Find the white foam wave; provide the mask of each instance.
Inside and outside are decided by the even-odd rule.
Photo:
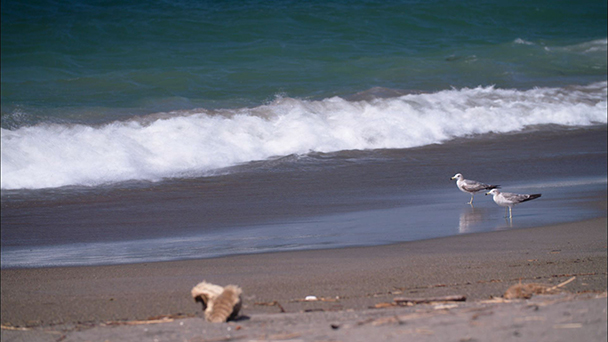
[[[201,110],[188,113],[175,113],[126,122],[115,122],[101,126],[43,124],[11,130],[2,129],[2,189],[43,188],[70,185],[92,185],[129,180],[154,180],[197,174],[250,161],[285,155],[358,149],[405,148],[443,142],[457,137],[493,132],[500,133],[518,131],[532,125],[553,124],[571,126],[580,126],[607,123],[606,105],[607,83],[603,82],[584,87],[556,88],[540,88],[524,91],[496,89],[491,87],[442,91],[430,94],[413,94],[395,98],[350,102],[338,97],[313,102],[284,97],[261,107],[218,111]]]
[[[604,185],[608,184],[608,177],[591,177],[589,178],[578,179],[572,180],[556,180],[539,183],[528,183],[516,185],[515,188],[520,187],[539,189],[552,188],[577,187],[602,184]]]
[[[564,46],[561,47],[557,46],[544,46],[548,50],[560,49],[574,52],[586,53],[601,52],[606,53],[608,44],[608,39],[598,39],[596,40],[588,41],[572,45]],[[520,38],[516,38],[513,42],[514,44],[523,45],[537,45],[536,43]]]
[[[608,43],[608,39],[598,39],[600,40],[595,40],[567,46],[561,47],[545,47],[549,51],[555,51],[568,52],[578,54],[586,55],[591,54],[601,56],[605,59]]]
[[[529,41],[523,40],[525,39],[518,38],[516,39],[512,42],[516,44],[527,45],[535,45],[535,44]]]

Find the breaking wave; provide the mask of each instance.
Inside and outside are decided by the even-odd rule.
[[[375,98],[362,101],[350,101],[337,97],[317,101],[280,97],[268,104],[253,108],[214,110],[201,109],[184,112],[161,113],[100,125],[42,123],[33,126],[2,130],[2,189],[32,189],[78,185],[92,186],[107,183],[135,180],[157,181],[166,178],[191,176],[252,161],[287,155],[364,149],[407,148],[445,142],[451,139],[478,134],[516,132],[531,126],[548,125],[583,126],[607,123],[607,82],[562,88],[537,88],[523,91],[486,87],[454,89],[425,94],[412,94],[389,98]]]

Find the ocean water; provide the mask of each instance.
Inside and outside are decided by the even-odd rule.
[[[1,109],[2,268],[154,261],[255,252],[386,243],[470,232],[471,228],[453,230],[452,218],[460,209],[443,210],[440,221],[431,222],[418,215],[448,203],[437,199],[445,185],[435,181],[466,170],[483,177],[511,180],[521,190],[553,189],[570,215],[541,214],[518,222],[516,228],[598,216],[602,213],[570,203],[563,192],[581,194],[569,184],[583,184],[586,191],[605,191],[606,181],[605,153],[607,114],[607,6],[605,1],[241,1],[154,1],[146,3],[74,0],[2,2]],[[481,151],[495,152],[497,139],[515,145],[522,137],[545,146],[536,151],[500,150],[501,156],[479,157]],[[502,229],[478,208],[476,231]],[[371,239],[370,222],[376,222],[386,217],[386,232]],[[543,179],[543,173],[522,162],[542,164],[551,169],[550,181]],[[555,151],[553,142],[570,135],[576,142]],[[415,181],[401,180],[412,168],[427,177]],[[459,144],[473,144],[465,159],[457,159]],[[412,218],[404,234],[398,218],[403,216]],[[500,168],[501,160],[517,161]],[[443,228],[427,235],[430,226]],[[584,140],[587,131],[596,140]],[[424,211],[413,203],[425,203]]]

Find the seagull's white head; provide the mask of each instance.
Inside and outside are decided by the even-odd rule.
[[[486,193],[485,195],[497,195],[501,192],[497,189],[492,189],[492,190]]]
[[[452,177],[451,178],[452,180],[457,179],[457,180],[461,180],[463,177],[461,173],[458,173],[456,174]]]

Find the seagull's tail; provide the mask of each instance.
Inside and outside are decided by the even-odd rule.
[[[500,185],[490,185],[485,189],[488,190],[497,189],[501,187]]]
[[[522,201],[523,202],[535,199],[541,197],[541,194],[530,194],[528,198]]]

